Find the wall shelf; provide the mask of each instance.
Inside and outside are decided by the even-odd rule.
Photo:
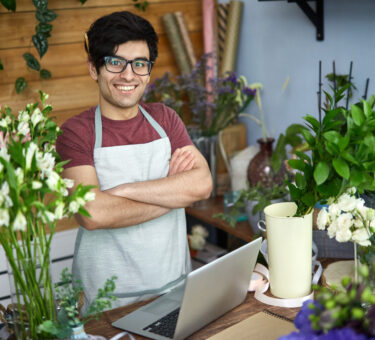
[[[296,3],[300,9],[301,9],[314,25],[316,28],[316,39],[320,41],[324,40],[324,0],[285,0],[289,3]],[[308,1],[312,1],[316,2],[315,11],[308,3]],[[257,0],[260,1],[281,1],[279,0]]]

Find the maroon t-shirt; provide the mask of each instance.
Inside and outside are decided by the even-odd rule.
[[[63,134],[58,137],[56,146],[56,150],[63,160],[71,160],[64,168],[82,165],[90,165],[94,166],[93,154],[95,142],[95,106],[88,110],[67,120],[61,127]],[[127,120],[112,120],[106,117],[102,116],[102,147],[136,144],[142,144],[150,142],[160,138],[159,134],[151,125],[140,111],[134,118]],[[165,131],[170,140],[172,154],[176,149],[184,146],[193,144],[180,117],[173,110],[161,103],[141,103],[141,105],[160,125]]]

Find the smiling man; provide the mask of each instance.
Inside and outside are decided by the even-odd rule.
[[[96,296],[98,288],[103,286],[106,279],[113,275],[117,276],[115,295],[118,299],[114,306],[120,306],[166,292],[184,280],[191,267],[187,242],[186,223],[184,208],[194,202],[208,197],[212,188],[212,180],[206,161],[192,143],[181,120],[174,111],[160,103],[139,103],[150,80],[150,73],[157,56],[157,35],[149,22],[129,12],[116,12],[95,21],[87,32],[85,45],[88,56],[89,74],[98,83],[100,104],[66,121],[62,126],[63,134],[58,138],[57,149],[63,160],[71,160],[65,167],[64,176],[73,179],[76,184],[95,185],[96,199],[85,206],[92,218],[76,216],[80,226],[76,242],[73,269],[74,278],[82,281],[85,294],[84,312]]]

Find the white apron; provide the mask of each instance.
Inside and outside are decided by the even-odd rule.
[[[144,223],[128,227],[112,229],[102,229],[89,231],[83,227],[79,227],[75,248],[75,252],[73,264],[73,276],[75,280],[81,280],[84,288],[85,301],[82,313],[86,312],[89,305],[97,295],[98,288],[102,288],[106,280],[113,275],[117,275],[115,294],[117,300],[112,303],[112,307],[118,307],[142,300],[166,292],[184,280],[191,267],[187,238],[185,213],[184,209],[175,209],[162,216]],[[95,130],[96,138],[94,152],[94,162],[101,190],[106,190],[124,183],[130,183],[167,177],[171,155],[171,147],[169,139],[162,127],[139,105],[141,112],[158,133],[161,138],[149,143],[108,147],[102,147],[102,125],[100,107],[98,106],[95,113]]]

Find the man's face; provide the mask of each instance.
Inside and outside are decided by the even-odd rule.
[[[91,63],[89,67],[92,78],[98,82],[100,93],[100,103],[103,114],[107,116],[113,116],[114,119],[127,118],[131,118],[138,113],[138,103],[141,99],[145,91],[147,85],[150,80],[150,76],[141,76],[137,75],[133,72],[130,64],[128,64],[125,70],[120,73],[112,73],[106,70],[104,64],[100,69],[99,75]],[[129,41],[118,46],[118,50],[115,52],[115,56],[119,56],[128,60],[133,60],[139,58],[143,58],[149,60],[149,50],[146,41]]]

